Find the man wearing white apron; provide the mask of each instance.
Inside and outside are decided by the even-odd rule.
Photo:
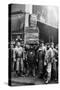
[[[48,83],[49,82],[51,78],[51,74],[52,64],[53,52],[52,48],[50,47],[48,47],[47,51],[46,49],[45,59],[44,66],[46,63],[47,67],[46,69],[47,73],[47,77],[45,83]]]
[[[17,42],[17,46],[15,48],[15,53],[16,65],[16,70],[17,74],[20,74],[20,76],[23,71],[23,49],[20,44],[20,42]]]
[[[54,65],[55,72],[56,70],[56,62],[55,55],[55,51],[57,54],[57,52],[54,48],[54,43],[51,43],[51,47],[47,50],[46,51],[45,58],[47,66],[47,79],[45,83],[47,83],[51,80],[51,76],[52,64]]]

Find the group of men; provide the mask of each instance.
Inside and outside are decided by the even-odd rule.
[[[33,77],[37,76],[41,78],[43,78],[43,79],[45,83],[49,83],[53,75],[54,75],[54,80],[58,80],[58,45],[54,46],[54,43],[53,42],[44,44],[44,42],[42,42],[38,45],[36,44],[35,46],[34,44],[28,45],[21,45],[21,42],[19,38],[17,38],[15,42],[15,45],[11,44],[11,70],[16,72],[16,75],[21,76],[27,76],[32,75]]]

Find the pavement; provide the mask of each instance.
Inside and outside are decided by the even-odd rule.
[[[40,85],[44,84],[44,83],[43,79],[35,77],[30,76],[28,77],[24,77],[26,76],[20,77],[21,76],[18,77],[14,75],[16,74],[12,75],[11,81],[11,85],[14,86],[18,86],[31,85]],[[51,81],[50,84],[56,84],[56,82],[55,81]]]

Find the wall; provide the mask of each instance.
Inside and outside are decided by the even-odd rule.
[[[47,42],[52,41],[52,38],[54,43],[58,43],[58,29],[55,28],[43,23],[39,22],[37,23],[39,30],[40,35],[39,33],[40,37],[39,35],[40,40],[44,40],[44,42]],[[49,39],[50,39],[50,40],[49,41]]]

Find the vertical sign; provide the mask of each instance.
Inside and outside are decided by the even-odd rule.
[[[29,18],[29,25],[33,27],[36,27],[37,25],[37,16],[35,14],[31,14]]]

